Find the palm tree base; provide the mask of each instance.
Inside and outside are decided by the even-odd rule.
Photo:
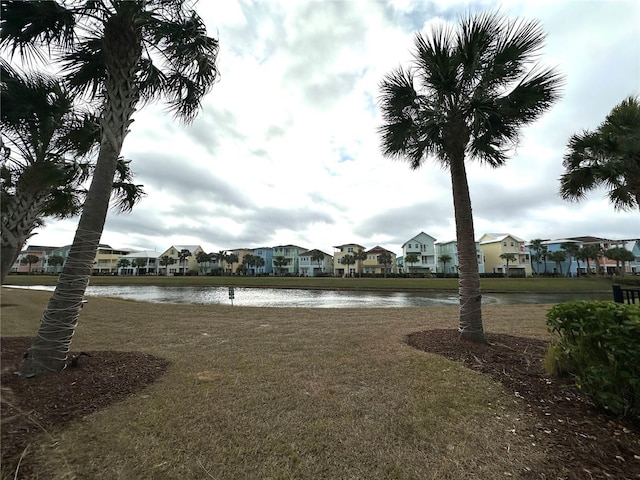
[[[51,348],[40,348],[34,349],[32,346],[27,352],[20,369],[20,376],[28,378],[38,377],[50,373],[54,373],[62,371],[66,366],[66,355],[61,355],[57,349]]]
[[[488,344],[484,334],[483,330],[468,330],[458,329],[459,335],[460,340],[480,344]]]

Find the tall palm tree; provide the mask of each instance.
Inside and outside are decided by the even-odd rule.
[[[535,271],[536,275],[540,275],[540,265],[542,257],[543,243],[542,245],[543,239],[533,239],[530,243],[530,249],[534,252],[530,259],[536,262],[536,269]]]
[[[558,251],[548,252],[547,258],[555,263],[558,271],[561,277],[563,275],[562,262],[566,261],[566,252],[563,250],[556,250]]]
[[[5,278],[27,239],[32,236],[35,229],[43,224],[46,217],[64,218],[79,214],[86,190],[82,185],[91,174],[92,164],[87,158],[95,149],[99,140],[99,130],[94,116],[75,107],[73,97],[68,89],[59,79],[45,74],[19,72],[0,59],[1,101],[0,114],[3,152],[0,161],[1,200],[0,205],[1,218],[0,227],[0,283],[4,283]],[[128,183],[132,175],[125,162],[119,171],[122,175],[114,186],[117,200],[121,211],[127,211],[133,206],[143,193],[139,187]]]
[[[447,254],[444,254],[439,256],[439,258],[443,265],[443,277],[445,277],[447,276],[446,269],[446,264],[452,260],[452,258],[451,256]]]
[[[165,255],[160,258],[159,263],[160,265],[165,267],[165,276],[168,276],[169,269],[168,267],[173,264],[175,263],[175,259],[168,255]]]
[[[358,263],[358,275],[361,279],[362,273],[362,269],[363,265],[362,262],[367,259],[367,254],[364,250],[360,248],[358,251],[353,254],[354,257]]]
[[[188,249],[183,249],[178,253],[178,257],[179,263],[181,269],[181,273],[186,276],[187,271],[186,266],[185,268],[187,258],[191,257],[192,255],[191,251]]]
[[[577,201],[583,199],[587,192],[603,185],[608,189],[608,197],[615,209],[624,210],[640,209],[640,100],[636,97],[630,96],[614,107],[603,123],[594,131],[586,131],[572,136],[568,143],[568,152],[564,157],[565,172],[560,179],[560,194],[564,199]]]
[[[383,267],[384,278],[388,277],[387,276],[387,271],[391,269],[389,268],[392,263],[392,257],[390,252],[386,251],[378,255],[377,259],[378,263],[382,265]]]
[[[509,277],[509,263],[515,261],[517,257],[514,253],[504,253],[499,255],[501,259],[505,260],[506,264],[505,271],[505,277]]]
[[[351,254],[346,254],[348,255],[344,255],[340,260],[340,264],[341,263],[346,266],[345,268],[345,272],[344,277],[350,277],[349,266],[356,263],[356,260],[355,255]]]
[[[410,253],[405,256],[404,262],[408,264],[409,264],[409,273],[411,273],[413,265],[418,262],[418,255],[415,253]]]
[[[323,272],[324,274],[324,270],[322,267],[322,262],[323,264],[325,258],[325,254],[321,251],[316,249],[311,252],[311,254],[310,258],[312,262],[314,261],[318,263],[318,268],[322,274]]]
[[[459,331],[462,338],[484,343],[479,275],[471,205],[465,162],[467,158],[481,161],[494,168],[506,163],[508,150],[517,144],[519,127],[532,123],[558,99],[562,80],[557,72],[534,64],[546,37],[537,21],[509,20],[493,12],[462,17],[457,29],[447,26],[435,26],[429,36],[420,33],[416,35],[412,66],[407,68],[400,67],[386,76],[381,84],[381,105],[383,124],[380,129],[383,155],[408,161],[412,169],[417,169],[430,157],[435,157],[450,173],[452,186],[458,248],[460,313]]]
[[[278,268],[279,273],[282,274],[283,267],[288,264],[288,259],[282,255],[278,255],[278,256],[273,257],[273,262],[274,266]]]
[[[65,2],[40,1],[28,2],[2,1],[0,46],[25,55],[44,45],[56,57],[51,59],[63,66],[66,80],[76,93],[83,94],[100,103],[100,148],[92,180],[67,261],[41,322],[39,332],[22,365],[21,372],[23,376],[35,376],[64,368],[94,259],[106,219],[113,180],[122,146],[138,104],[163,98],[178,118],[187,122],[193,119],[198,112],[202,99],[218,77],[216,63],[218,41],[208,36],[202,20],[185,0],[99,0],[83,2],[70,0]]]
[[[561,245],[561,249],[564,250],[568,259],[568,265],[566,275],[569,276],[571,275],[571,267],[573,259],[578,257],[580,251],[580,247],[577,243],[573,242],[563,242]],[[578,267],[579,270],[579,264]]]

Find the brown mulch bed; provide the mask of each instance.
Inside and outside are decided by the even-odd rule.
[[[152,383],[167,370],[169,363],[163,359],[139,352],[100,351],[90,352],[78,357],[77,366],[67,368],[60,373],[28,379],[21,378],[17,374],[23,355],[32,343],[32,338],[16,337],[1,337],[0,344],[2,372],[0,382],[2,388],[0,445],[2,474],[13,476],[21,457],[35,435],[86,416],[98,410],[139,392]],[[29,462],[25,461],[20,464],[20,479],[36,477]]]
[[[608,417],[595,409],[574,387],[545,374],[541,362],[547,343],[533,339],[487,333],[488,346],[459,341],[456,330],[430,330],[411,334],[406,342],[416,348],[461,362],[469,368],[482,372],[501,382],[507,391],[515,395],[534,419],[534,427],[529,434],[533,441],[548,451],[548,462],[522,474],[523,478],[550,479],[640,479],[640,430],[637,426]],[[168,362],[140,352],[86,352],[92,356],[80,356],[77,368],[69,368],[57,375],[50,375],[28,380],[19,378],[14,372],[18,369],[23,354],[32,342],[30,338],[1,338],[2,383],[2,428],[1,435],[2,473],[7,474],[14,471],[22,454],[36,434],[78,419],[140,391],[167,370]],[[20,467],[20,478],[30,478],[31,466],[24,462]]]
[[[535,339],[497,334],[485,334],[489,345],[481,345],[459,340],[457,330],[427,330],[408,335],[407,343],[415,348],[461,362],[467,367],[488,375],[503,384],[504,388],[520,400],[534,420],[534,428],[528,433],[536,444],[544,447],[548,453],[548,461],[534,470],[522,473],[523,478],[557,479],[640,479],[640,426],[606,416],[603,412],[599,411],[566,379],[554,378],[544,371],[542,360],[546,352],[547,342]]]

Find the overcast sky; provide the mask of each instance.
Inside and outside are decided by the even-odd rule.
[[[548,36],[540,62],[555,67],[566,77],[563,97],[537,122],[523,129],[519,147],[504,167],[495,170],[470,162],[468,169],[476,238],[487,232],[508,232],[526,240],[590,235],[618,239],[640,237],[640,213],[616,212],[599,190],[580,203],[564,202],[557,194],[567,140],[573,133],[596,128],[615,105],[627,96],[640,94],[640,4],[637,0],[477,2],[429,1],[228,1],[218,2],[201,1],[196,8],[205,21],[209,34],[220,39],[220,79],[205,100],[199,117],[188,127],[176,122],[159,106],[146,106],[138,112],[122,151],[148,194],[129,215],[110,211],[101,242],[115,247],[163,251],[171,245],[200,244],[206,252],[287,244],[333,253],[333,246],[356,242],[368,248],[380,245],[400,254],[402,244],[423,230],[440,241],[455,239],[450,175],[432,160],[413,172],[406,163],[382,158],[377,130],[381,123],[378,106],[379,84],[385,74],[410,60],[415,32],[428,32],[433,22],[457,22],[463,13],[497,9],[508,16],[539,20]],[[30,240],[30,244],[60,246],[71,243],[78,219],[50,221]]]

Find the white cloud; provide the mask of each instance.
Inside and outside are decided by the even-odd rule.
[[[388,71],[410,60],[415,32],[435,21],[454,21],[467,12],[500,7],[502,14],[540,20],[548,38],[539,61],[559,69],[567,78],[562,99],[536,123],[524,129],[519,147],[504,167],[495,170],[470,162],[468,169],[477,238],[486,231],[508,231],[522,238],[578,236],[640,237],[640,218],[637,212],[615,212],[600,192],[594,192],[582,203],[567,203],[556,195],[566,142],[571,134],[597,126],[612,108],[627,95],[640,93],[640,4],[634,1],[506,2],[347,1],[277,2],[228,1],[197,3],[211,35],[220,36],[220,80],[205,99],[202,112],[191,126],[179,125],[159,105],[146,106],[137,114],[123,151],[149,194],[129,215],[109,215],[102,241],[116,247],[158,248],[181,243],[202,244],[206,251],[290,243],[331,252],[334,245],[355,241],[371,248],[378,243],[398,253],[403,243],[422,230],[443,241],[455,237],[449,175],[434,161],[413,172],[406,163],[384,159],[379,151],[377,98],[379,82]],[[71,244],[74,223],[50,221],[31,241],[35,244]]]

